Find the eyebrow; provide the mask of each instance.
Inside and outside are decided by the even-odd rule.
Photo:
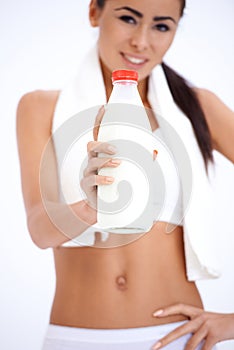
[[[123,7],[114,9],[116,10],[114,11],[125,10],[129,11],[131,12],[137,16],[139,18],[143,18],[143,14],[136,10],[130,7],[126,6]],[[176,24],[176,22],[173,17],[167,16],[155,16],[157,17],[153,17],[153,21],[154,21],[158,22],[156,21],[170,20]]]

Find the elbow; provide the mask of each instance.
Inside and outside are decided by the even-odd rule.
[[[37,247],[41,249],[54,248],[60,247],[64,243],[70,240],[67,235],[65,235],[63,231],[59,229],[59,226],[55,223],[53,221],[48,215],[43,205],[40,203],[39,205],[35,205],[32,209],[27,212],[27,225],[31,238],[33,242]],[[63,216],[60,221],[64,221]],[[61,211],[58,211],[57,217]]]
[[[37,229],[30,219],[27,220],[27,225],[29,233],[33,243],[39,248],[44,250],[45,249],[49,248],[49,246],[45,240],[43,236],[43,233],[39,233]]]
[[[34,218],[36,217],[33,215],[27,217],[27,227],[31,238],[33,243],[39,248],[44,250],[48,248],[50,248],[53,246],[49,243],[48,236],[47,238],[40,226],[41,226],[39,221],[38,223],[38,218]]]
[[[62,244],[68,240],[61,232],[59,232],[57,228],[53,225],[51,223],[44,211],[38,211],[34,210],[27,218],[27,226],[32,240],[35,245],[39,248],[44,250],[48,248],[54,248],[58,247]]]

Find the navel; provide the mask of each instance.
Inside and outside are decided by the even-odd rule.
[[[123,291],[127,289],[127,281],[126,277],[127,276],[121,275],[117,277],[116,280],[116,284],[118,288],[118,289],[123,290]]]

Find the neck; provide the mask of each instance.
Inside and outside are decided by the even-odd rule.
[[[149,107],[149,104],[147,96],[148,94],[148,78],[144,78],[146,79],[139,81],[138,86],[138,90],[140,94],[142,101],[145,107]]]

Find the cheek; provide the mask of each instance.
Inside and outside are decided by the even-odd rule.
[[[118,38],[118,33],[116,33],[110,28],[102,28],[99,33],[99,40],[98,38],[99,45],[102,49],[104,51],[110,51],[110,53],[113,49],[113,46],[116,46]]]
[[[167,51],[170,47],[173,41],[174,37],[174,33],[171,35],[166,36],[159,38],[155,38],[153,46],[154,47],[154,51],[160,56],[162,57]]]

